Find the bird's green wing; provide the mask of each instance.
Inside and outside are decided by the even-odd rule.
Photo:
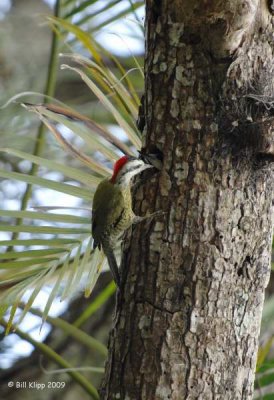
[[[95,243],[96,246],[101,242],[101,238],[104,233],[108,231],[111,226],[115,225],[116,221],[120,218],[124,208],[124,198],[120,189],[120,188],[112,184],[108,179],[102,181],[98,186],[94,196],[93,202],[92,213],[92,232]]]

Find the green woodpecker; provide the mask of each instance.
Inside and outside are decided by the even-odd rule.
[[[92,213],[92,233],[94,240],[94,248],[98,247],[103,250],[108,260],[109,266],[115,282],[118,287],[120,286],[120,277],[118,267],[114,253],[114,250],[117,240],[127,228],[134,224],[158,214],[159,212],[154,213],[147,216],[141,217],[135,215],[132,209],[131,185],[133,177],[148,168],[153,168],[151,164],[146,164],[143,160],[127,156],[124,156],[115,163],[112,178],[104,180],[99,184],[94,195]]]

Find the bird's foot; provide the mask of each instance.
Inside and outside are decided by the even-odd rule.
[[[161,211],[157,211],[153,213],[145,215],[146,216],[135,216],[133,220],[133,224],[136,224],[141,222],[147,219],[149,219],[159,216],[165,215],[166,213],[165,211],[159,210]]]

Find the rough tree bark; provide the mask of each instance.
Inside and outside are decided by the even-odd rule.
[[[144,142],[147,149],[157,146],[163,153],[163,170],[136,194],[136,212],[140,214],[157,209],[168,211],[162,219],[144,223],[133,230],[129,245],[125,248],[122,266],[125,282],[122,293],[118,298],[115,322],[110,338],[110,352],[102,389],[102,399],[152,400],[217,399],[226,400],[251,399],[262,308],[265,288],[269,279],[272,229],[273,169],[273,125],[271,116],[273,95],[273,20],[269,2],[256,0],[213,0],[209,1],[165,0],[146,0],[146,85],[144,106],[145,114]]]

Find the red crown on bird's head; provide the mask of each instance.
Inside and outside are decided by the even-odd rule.
[[[110,180],[110,182],[114,183],[119,172],[124,165],[128,162],[129,158],[129,157],[125,155],[116,161],[113,168],[113,174]]]

